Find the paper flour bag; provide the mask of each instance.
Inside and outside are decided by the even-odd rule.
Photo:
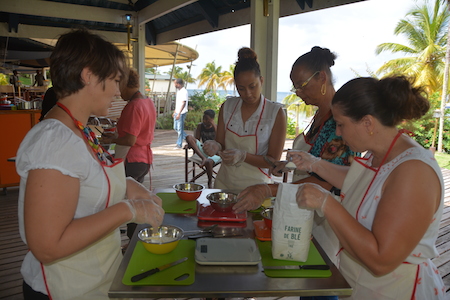
[[[308,255],[312,230],[314,211],[299,208],[296,202],[296,195],[298,188],[297,184],[280,183],[279,185],[273,212],[272,239],[272,255],[274,259],[298,261],[304,262],[308,259]]]

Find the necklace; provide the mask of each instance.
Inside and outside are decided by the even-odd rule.
[[[113,161],[111,156],[100,144],[96,136],[89,127],[85,127],[79,120],[75,119],[68,108],[57,101],[57,105],[67,113],[72,119],[77,127],[82,133],[88,143],[90,147],[96,155],[97,159],[103,164],[107,164],[109,160],[111,162]]]

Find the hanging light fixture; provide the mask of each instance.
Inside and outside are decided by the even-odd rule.
[[[132,24],[133,20],[133,16],[131,14],[127,14],[122,17],[123,20],[123,24],[126,26],[127,30],[127,43],[128,49],[130,52],[131,36],[131,29],[133,25]]]

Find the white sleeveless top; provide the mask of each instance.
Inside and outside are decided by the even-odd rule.
[[[413,147],[408,149],[389,162],[381,166],[363,202],[361,202],[369,184],[375,174],[375,170],[371,168],[372,156],[369,152],[365,158],[356,158],[349,170],[343,185],[341,196],[343,205],[355,218],[361,224],[371,231],[379,201],[376,200],[382,197],[382,188],[386,180],[393,170],[402,163],[409,160],[419,160],[433,168],[440,181],[441,189],[441,195],[440,206],[435,213],[432,222],[420,242],[404,262],[395,271],[383,276],[375,276],[345,250],[339,253],[340,264],[339,269],[354,290],[350,299],[425,299],[445,299],[445,288],[438,270],[431,260],[438,255],[435,245],[442,213],[444,198],[444,184],[441,170],[431,152],[421,147]]]
[[[239,97],[233,97],[229,98],[224,102],[222,110],[223,114],[223,120],[225,125],[225,129],[230,131],[240,136],[256,135],[257,139],[257,152],[251,154],[262,155],[266,155],[269,147],[269,141],[276,118],[279,110],[282,106],[280,103],[275,102],[265,99],[263,95],[261,95],[261,100],[257,109],[248,120],[244,123],[242,119],[241,108],[243,100]]]

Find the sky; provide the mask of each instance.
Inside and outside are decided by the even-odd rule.
[[[389,42],[408,44],[404,37],[394,35],[394,30],[400,19],[404,18],[409,11],[417,5],[422,5],[425,0],[368,0],[342,6],[281,18],[279,22],[278,77],[277,92],[288,92],[292,86],[289,75],[293,62],[301,55],[310,51],[313,46],[318,46],[329,49],[338,56],[331,70],[334,77],[336,90],[351,79],[358,76],[369,76],[367,69],[375,71],[387,61],[394,58],[402,57],[402,54],[383,53],[379,55],[375,54],[376,46],[382,43]],[[237,59],[237,53],[240,47],[250,47],[250,25],[247,25],[182,39],[179,42],[198,51],[200,57],[193,62],[191,74],[196,78],[207,63],[215,61],[216,66],[222,66],[222,70],[228,70],[230,65],[235,63]],[[171,67],[161,67],[160,72],[167,72]],[[187,71],[186,64],[179,64],[183,71]],[[190,84],[189,88],[196,88],[198,84]]]

